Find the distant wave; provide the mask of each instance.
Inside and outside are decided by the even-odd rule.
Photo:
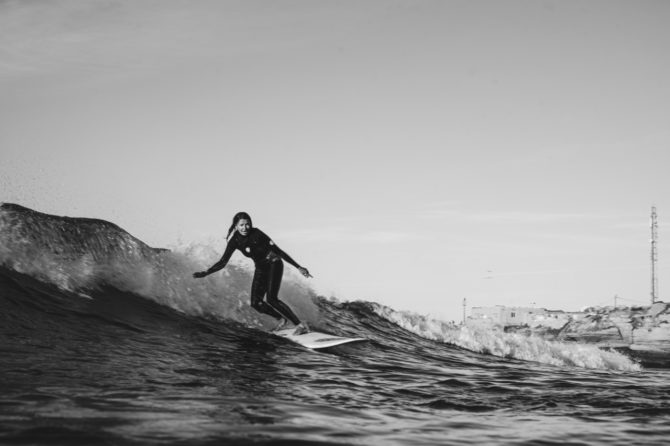
[[[461,347],[468,350],[506,358],[512,358],[527,361],[533,361],[558,366],[575,366],[584,368],[629,371],[640,371],[640,365],[618,351],[602,350],[595,346],[575,343],[564,343],[545,340],[539,337],[528,336],[453,324],[410,312],[397,311],[375,303],[373,310],[384,318],[397,324],[401,327],[424,338]]]

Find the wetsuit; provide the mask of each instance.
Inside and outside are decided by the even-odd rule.
[[[278,294],[282,279],[283,271],[283,259],[298,269],[302,268],[292,258],[278,247],[267,235],[257,228],[251,228],[247,236],[243,236],[236,231],[229,241],[225,251],[219,261],[207,270],[208,275],[225,267],[233,253],[236,249],[254,261],[255,269],[251,290],[251,306],[258,311],[278,319],[284,318],[289,320],[296,325],[300,323],[299,319],[287,305],[278,299]]]

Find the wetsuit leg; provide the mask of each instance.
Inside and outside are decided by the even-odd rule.
[[[253,278],[251,292],[251,306],[257,311],[271,316],[276,319],[282,319],[283,317],[279,312],[270,306],[263,300],[268,290],[270,272],[268,266],[257,266]]]
[[[283,273],[283,262],[278,259],[270,263],[269,272],[267,296],[267,304],[273,308],[294,324],[296,325],[300,324],[300,320],[293,312],[288,305],[278,299],[278,294],[282,279]]]

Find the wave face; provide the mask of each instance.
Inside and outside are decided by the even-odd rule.
[[[661,443],[667,436],[670,413],[665,400],[670,390],[669,369],[647,369],[625,355],[584,345],[553,342],[512,334],[478,331],[370,302],[342,302],[326,299],[287,277],[279,295],[319,331],[366,338],[370,341],[314,352],[265,332],[274,322],[250,309],[247,301],[252,273],[245,267],[232,265],[205,280],[193,280],[189,274],[215,261],[224,247],[193,245],[171,251],[153,248],[111,223],[100,220],[50,216],[10,203],[0,206],[0,372],[0,442],[75,444],[251,443],[270,444],[506,444],[515,442],[636,443]]]
[[[182,248],[175,252],[166,249],[152,248],[114,224],[102,220],[53,216],[37,212],[18,205],[5,203],[0,206],[0,263],[12,270],[32,277],[83,297],[91,297],[99,287],[112,287],[121,291],[134,293],[186,314],[234,320],[257,327],[270,327],[272,319],[256,313],[247,305],[251,276],[250,271],[231,264],[224,271],[205,280],[193,280],[191,274],[215,262],[222,253],[221,249],[194,245]],[[314,317],[316,309],[311,300],[315,293],[286,279],[282,290],[290,296],[286,299],[306,317]]]

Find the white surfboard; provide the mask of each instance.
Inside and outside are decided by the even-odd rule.
[[[365,341],[367,339],[361,338],[349,338],[313,331],[299,335],[294,335],[295,328],[277,330],[272,333],[284,337],[292,341],[311,349],[321,349],[353,342]]]

